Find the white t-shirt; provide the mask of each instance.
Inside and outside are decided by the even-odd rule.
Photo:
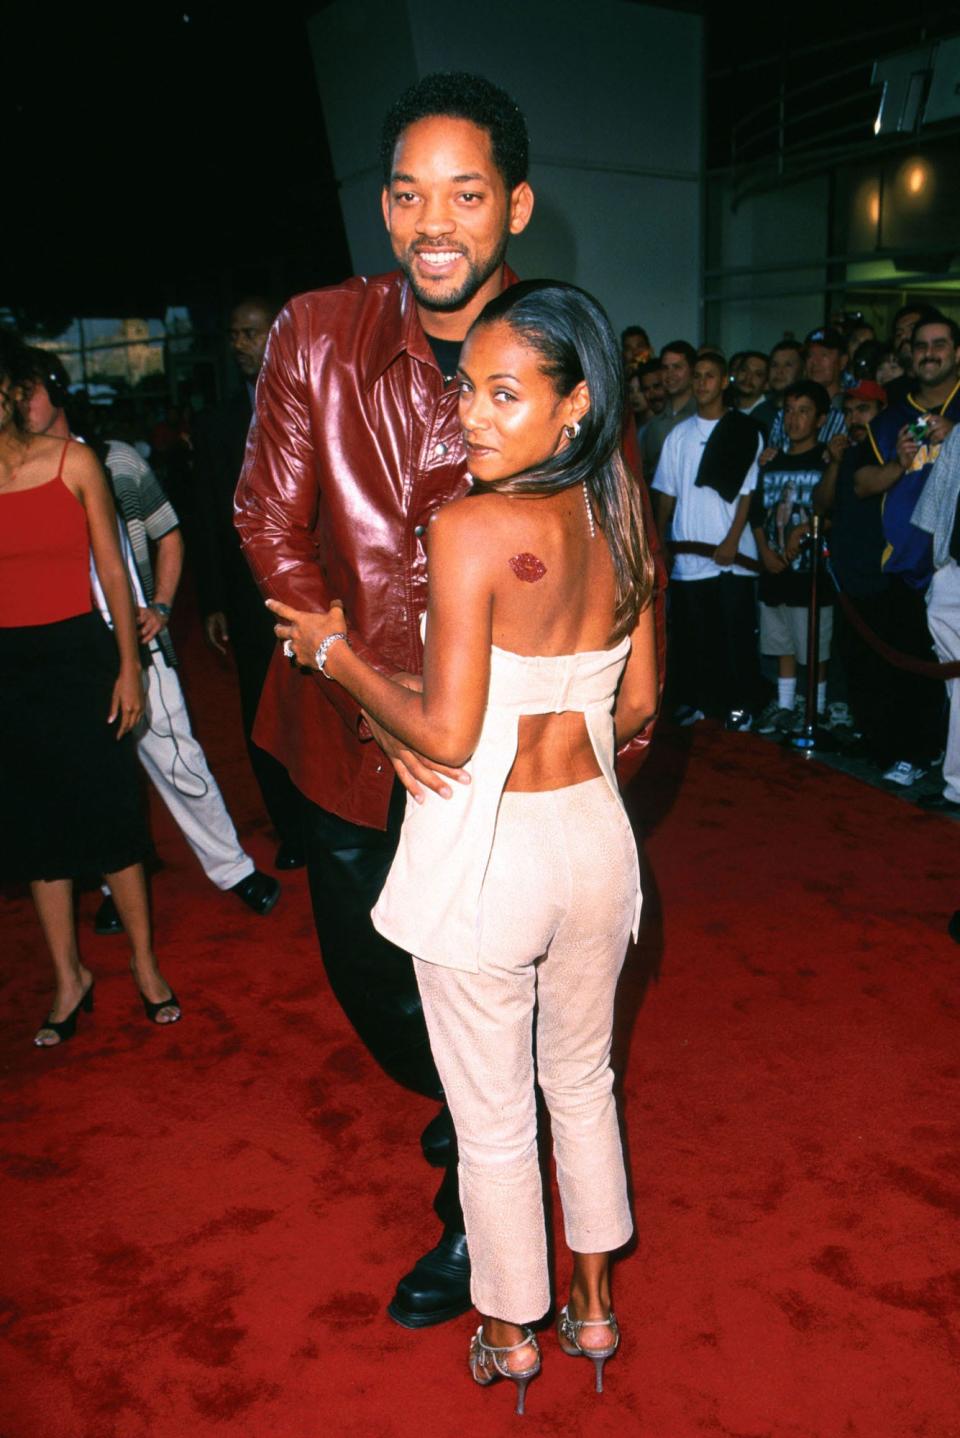
[[[756,456],[745,477],[737,499],[728,503],[711,487],[694,485],[704,448],[719,420],[705,420],[695,415],[678,424],[665,438],[652,489],[676,498],[670,529],[670,538],[676,541],[692,541],[717,545],[725,538],[732,524],[739,498],[752,492],[756,486],[758,473],[757,460],[762,448],[762,438],[758,435]],[[678,554],[675,558],[671,579],[684,581],[713,578],[724,572],[750,577],[756,575],[736,564],[723,569],[707,556]],[[751,558],[757,558],[756,542],[748,522],[737,545],[739,552]]]

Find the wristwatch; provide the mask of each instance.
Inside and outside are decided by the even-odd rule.
[[[155,611],[165,620],[169,620],[172,611],[170,606],[164,603],[157,601],[151,601],[149,607]]]

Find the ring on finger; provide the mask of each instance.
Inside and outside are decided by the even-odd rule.
[[[292,661],[295,660],[295,654],[292,640],[288,638],[284,641],[282,652],[287,659]]]

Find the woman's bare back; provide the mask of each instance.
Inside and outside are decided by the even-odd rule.
[[[583,487],[577,485],[557,495],[523,498],[487,494],[472,501],[485,506],[484,545],[493,575],[492,642],[496,647],[527,656],[554,656],[610,648],[615,598],[614,570],[606,540],[596,523],[592,536]],[[571,711],[520,718],[517,756],[505,788],[515,791],[537,791],[563,787],[596,777],[600,772],[581,713]]]

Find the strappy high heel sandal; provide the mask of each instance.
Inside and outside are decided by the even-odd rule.
[[[616,1353],[620,1340],[620,1332],[612,1309],[607,1318],[602,1320],[574,1320],[569,1313],[568,1305],[564,1305],[559,1316],[557,1330],[559,1345],[564,1353],[570,1356],[582,1356],[591,1360],[595,1367],[597,1393],[603,1393],[603,1368],[606,1361]],[[607,1327],[612,1335],[610,1344],[601,1348],[583,1347],[579,1341],[583,1328]]]
[[[540,1373],[541,1365],[538,1341],[530,1328],[525,1328],[523,1337],[517,1344],[497,1347],[487,1344],[483,1336],[482,1323],[471,1341],[468,1360],[471,1374],[475,1382],[481,1386],[487,1386],[502,1377],[514,1382],[517,1390],[515,1414],[524,1415],[525,1390],[529,1382]],[[532,1347],[536,1354],[536,1362],[530,1368],[518,1371],[512,1371],[506,1363],[501,1362],[502,1357],[527,1346]]]

